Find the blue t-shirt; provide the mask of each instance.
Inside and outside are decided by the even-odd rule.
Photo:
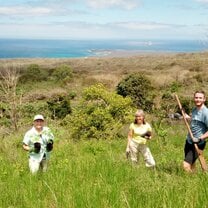
[[[197,138],[198,138],[206,132],[208,131],[208,108],[205,106],[204,106],[199,110],[195,107],[192,112],[192,117],[191,121],[190,128],[194,137]],[[189,134],[187,136],[187,141],[191,144],[193,143],[191,138]],[[201,142],[199,143],[204,143],[204,140]]]

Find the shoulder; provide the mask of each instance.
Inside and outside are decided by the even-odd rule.
[[[25,136],[28,136],[34,134],[35,130],[34,132],[34,127],[32,127],[32,128],[28,130],[25,134]]]
[[[147,122],[144,124],[147,126],[152,126]]]
[[[44,134],[48,134],[52,133],[51,129],[48,127],[44,126],[42,132]]]
[[[134,123],[131,123],[129,128],[132,129],[136,126],[135,125]]]
[[[44,128],[43,126],[43,129],[42,134],[43,134],[51,139],[53,139],[54,136],[50,128],[45,126]]]
[[[32,128],[30,129],[26,132],[24,136],[23,143],[28,144],[29,141],[31,141],[32,136],[33,138],[34,132],[33,128]]]
[[[197,110],[197,108],[195,106],[192,110],[192,114],[196,112]]]
[[[205,105],[202,109],[203,114],[206,119],[208,119],[208,109]]]
[[[203,111],[208,112],[208,109],[205,105],[203,108]]]
[[[46,126],[44,126],[43,129],[43,131],[50,131],[50,128]]]
[[[207,117],[208,117],[208,109],[205,105],[201,110],[202,110],[202,114]]]
[[[145,125],[146,129],[147,128],[150,132],[151,130],[152,129],[150,124],[146,122]]]

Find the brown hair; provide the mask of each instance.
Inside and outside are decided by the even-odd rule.
[[[205,95],[203,96],[206,97],[205,92],[202,90],[197,90],[196,92],[195,90],[194,96],[198,93]]]

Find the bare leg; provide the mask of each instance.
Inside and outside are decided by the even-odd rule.
[[[190,172],[190,173],[194,172],[195,168],[195,164],[196,163],[192,164],[187,163],[189,162],[183,161],[183,168],[186,172]]]
[[[40,166],[43,172],[46,172],[47,168],[47,160],[43,159],[40,164]]]

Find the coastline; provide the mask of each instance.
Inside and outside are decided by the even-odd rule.
[[[95,50],[91,56],[75,57],[25,57],[5,58],[0,58],[0,62],[20,60],[24,61],[31,60],[68,60],[87,59],[93,59],[120,58],[124,58],[143,57],[149,57],[167,56],[190,55],[199,54],[203,55],[204,54],[208,54],[208,51],[187,52],[183,52],[159,51],[151,51],[131,50],[122,50],[118,49],[120,50]]]
[[[25,69],[30,65],[35,64],[44,70],[53,70],[61,65],[67,65],[74,71],[74,80],[66,86],[65,85],[64,90],[68,87],[76,92],[78,87],[80,90],[95,83],[102,83],[110,89],[115,89],[120,80],[129,74],[134,73],[140,73],[145,74],[158,89],[167,86],[176,81],[180,83],[186,83],[191,82],[195,88],[199,84],[196,82],[199,78],[199,82],[206,83],[207,78],[208,56],[208,52],[173,53],[158,52],[160,53],[149,53],[134,51],[115,50],[113,51],[109,51],[103,56],[86,57],[72,58],[22,58],[0,59],[0,70],[11,66],[23,69]],[[187,90],[184,95],[192,93]],[[54,92],[54,89],[50,90]]]
[[[0,59],[33,58],[54,58],[59,59],[77,58],[106,57],[125,57],[145,55],[165,54],[186,53],[198,53],[207,51],[208,49],[206,45],[202,45],[199,41],[195,40],[75,40],[32,40],[20,39],[22,40],[8,39],[0,39],[0,43],[1,47],[0,52]]]
[[[155,51],[151,51],[133,50],[124,50],[119,49],[115,50],[98,50],[93,53],[96,54],[85,58],[97,57],[101,58],[108,57],[126,57],[143,56],[145,55],[146,56],[163,55],[170,55],[183,53],[185,52],[177,52],[163,51],[165,52],[159,51],[160,52]],[[190,53],[192,53],[191,51]]]

